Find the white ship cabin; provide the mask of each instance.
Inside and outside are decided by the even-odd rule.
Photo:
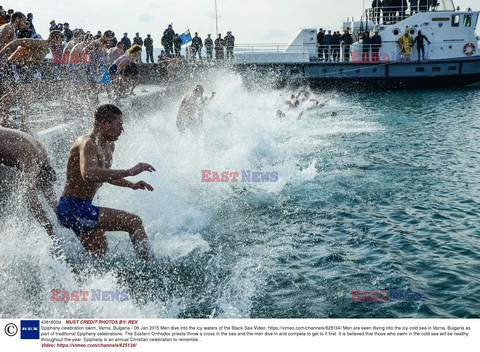
[[[238,53],[235,60],[239,63],[289,63],[326,62],[328,56],[328,62],[358,62],[365,59],[364,53],[368,50],[367,59],[373,61],[371,48],[364,48],[363,41],[363,34],[368,30],[371,38],[377,30],[382,40],[377,61],[382,62],[400,62],[421,61],[417,54],[416,44],[410,50],[411,54],[405,56],[405,50],[398,40],[407,32],[413,41],[420,31],[430,42],[425,41],[425,61],[460,58],[472,58],[480,55],[479,38],[476,34],[476,28],[480,12],[468,8],[464,10],[455,7],[453,0],[419,0],[415,8],[398,6],[367,9],[359,21],[349,20],[343,23],[342,34],[347,30],[352,34],[354,44],[348,49],[342,41],[339,45],[325,45],[321,48],[317,44],[317,29],[301,29],[297,35],[287,46],[282,48],[278,45],[271,50],[260,50],[256,51],[254,47],[247,51]],[[388,0],[383,1],[388,4]]]

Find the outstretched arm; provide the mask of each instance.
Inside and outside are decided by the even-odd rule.
[[[31,49],[32,48],[44,48],[45,46],[45,41],[44,40],[32,39],[17,39],[12,41],[8,44],[1,50],[0,51],[0,59],[1,59],[14,52],[20,46]]]
[[[130,188],[134,190],[140,189],[152,191],[155,189],[152,186],[147,183],[143,181],[139,181],[134,183],[129,181],[125,179],[121,179],[117,180],[107,182],[109,183],[116,186]]]
[[[27,200],[27,206],[29,210],[33,216],[37,221],[46,231],[49,236],[54,240],[56,240],[56,237],[53,232],[53,227],[50,221],[47,216],[47,214],[40,202],[38,198],[36,186],[36,180],[38,173],[36,173],[34,168],[25,170],[25,189]]]
[[[133,168],[120,170],[113,170],[99,167],[96,152],[98,151],[92,141],[88,141],[80,147],[80,169],[83,179],[90,182],[98,182],[96,183],[115,181],[130,176],[134,176],[139,174],[142,172],[147,171],[151,172],[156,170],[149,163],[139,163],[135,166]]]

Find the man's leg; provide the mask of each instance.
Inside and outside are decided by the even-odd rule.
[[[81,241],[86,250],[92,253],[97,253],[100,255],[104,255],[107,248],[107,243],[105,238],[104,231],[123,231],[128,232],[133,246],[138,256],[144,259],[148,259],[151,257],[151,253],[148,243],[148,238],[143,225],[141,218],[134,214],[125,211],[114,209],[101,207],[100,209],[98,222],[95,228],[86,235],[81,238],[85,241]]]
[[[106,254],[108,246],[104,231],[102,230],[98,230],[94,229],[86,234],[79,238],[80,242],[88,253],[94,256],[98,257],[102,257]]]

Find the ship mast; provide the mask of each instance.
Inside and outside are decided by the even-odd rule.
[[[216,38],[218,38],[218,19],[217,4],[217,0],[215,0],[215,12],[216,28]]]

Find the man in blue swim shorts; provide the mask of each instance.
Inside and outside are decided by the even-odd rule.
[[[125,231],[129,233],[132,244],[138,256],[144,259],[150,259],[152,255],[147,236],[140,217],[125,211],[95,206],[92,201],[98,189],[106,182],[116,186],[153,191],[153,187],[144,181],[130,182],[125,177],[134,176],[146,171],[155,171],[154,167],[147,163],[139,163],[130,169],[118,170],[111,169],[115,141],[119,138],[123,130],[122,111],[117,107],[110,104],[99,105],[94,114],[94,126],[91,132],[78,138],[70,150],[67,163],[67,174],[65,187],[57,208],[58,222],[74,231],[87,252],[95,256],[103,256],[107,250],[105,231]]]

